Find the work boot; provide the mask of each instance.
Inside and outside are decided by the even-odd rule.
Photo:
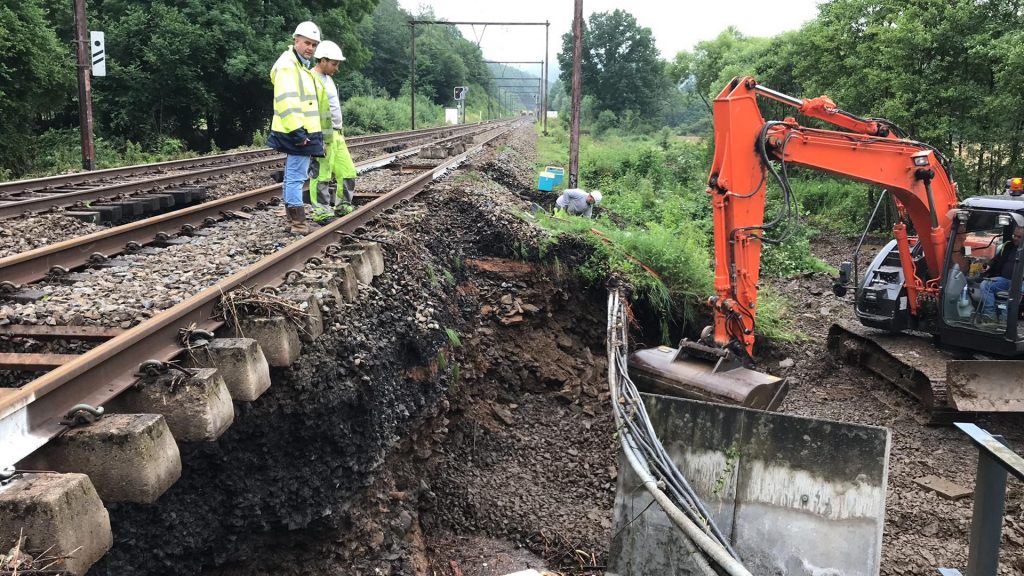
[[[314,223],[322,226],[329,223],[335,219],[335,212],[328,206],[316,206],[312,209],[311,218]]]
[[[291,223],[289,231],[296,234],[303,235],[308,234],[309,230],[308,224],[306,222],[305,208],[301,206],[288,206],[287,211],[288,217]]]

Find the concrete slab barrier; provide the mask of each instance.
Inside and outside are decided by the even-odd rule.
[[[813,419],[667,397],[642,394],[657,436],[710,513],[752,574],[875,576],[880,567],[890,435],[884,428]],[[689,564],[682,533],[656,504],[646,508],[653,500],[623,456],[620,463],[608,573],[615,576],[688,573],[696,568]]]

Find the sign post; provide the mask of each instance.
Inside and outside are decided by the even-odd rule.
[[[92,75],[96,77],[101,77],[106,76],[105,34],[101,31],[90,31],[91,58],[92,62]]]
[[[468,91],[468,87],[464,86],[455,86],[454,89],[454,98],[457,102],[461,111],[461,115],[462,119],[461,123],[465,124],[465,96]]]

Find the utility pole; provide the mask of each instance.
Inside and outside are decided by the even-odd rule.
[[[411,34],[411,91],[410,95],[411,101],[411,130],[416,130],[415,108],[416,86],[416,69],[415,34],[416,21],[411,21],[409,22]]]
[[[74,11],[75,39],[77,59],[78,94],[79,101],[82,160],[82,166],[84,170],[95,170],[95,148],[93,138],[93,119],[91,97],[91,53],[86,14],[86,0],[74,0]]]
[[[542,103],[543,125],[543,135],[548,136],[547,118],[548,102],[548,80],[549,44],[550,21],[545,21],[545,51],[543,68],[543,94]]]
[[[573,24],[573,69],[572,80],[570,132],[569,167],[568,188],[577,188],[578,183],[580,120],[581,87],[582,33],[583,7],[582,0],[575,0],[575,6]]]

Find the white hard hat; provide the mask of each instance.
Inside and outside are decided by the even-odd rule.
[[[341,49],[337,44],[332,41],[327,40],[320,43],[317,47],[314,56],[318,59],[327,59],[340,62],[345,60]]]
[[[595,204],[599,204],[602,200],[602,193],[598,190],[594,190],[590,192],[591,196],[594,198],[594,202]]]
[[[302,36],[320,43],[321,35],[319,27],[313,21],[303,21],[296,28],[293,37]]]

